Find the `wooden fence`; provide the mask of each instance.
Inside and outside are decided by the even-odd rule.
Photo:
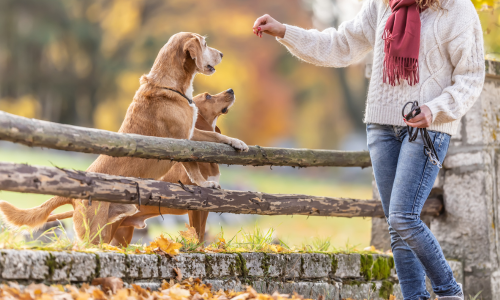
[[[384,217],[380,200],[362,200],[289,194],[272,194],[224,190],[217,190],[195,186],[186,186],[159,181],[68,170],[52,167],[40,167],[0,162],[0,190],[61,196],[80,199],[88,199],[120,203],[162,206],[170,208],[246,214],[275,215],[304,215],[350,217]],[[180,161],[212,162],[222,164],[291,166],[298,167],[325,166],[364,167],[371,166],[368,152],[272,148],[254,146],[247,152],[238,152],[228,145],[118,133],[101,130],[78,127],[25,118],[0,111],[0,139],[27,145],[71,151],[100,154]],[[443,202],[439,191],[434,191],[426,203],[421,215],[439,215],[443,210]]]

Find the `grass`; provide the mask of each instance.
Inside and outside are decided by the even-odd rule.
[[[221,166],[221,185],[225,188],[243,190],[250,190],[271,193],[291,193],[364,199],[371,198],[371,185],[367,184],[332,182],[331,169],[323,168],[307,169],[276,169],[272,170],[268,167],[229,167]],[[330,249],[342,249],[347,241],[361,249],[370,245],[371,220],[367,218],[342,218],[295,216],[259,216],[256,221],[227,225],[224,234],[231,237],[236,236],[239,231],[246,232],[252,232],[256,225],[261,228],[264,233],[270,233],[273,240],[277,240],[289,245],[309,245],[313,248],[315,244],[321,244],[320,240],[328,240]],[[84,170],[92,163],[96,156],[69,152],[14,146],[10,143],[0,141],[0,161],[4,161],[37,165],[54,166],[73,169]],[[8,201],[21,208],[28,208],[39,205],[51,196],[5,192],[0,191],[0,199]],[[150,226],[149,232],[152,237],[158,236],[162,232],[175,236],[179,231],[184,229],[182,224],[168,228],[157,226]],[[220,226],[206,226],[210,237],[218,236]],[[73,209],[69,204],[56,209],[55,214]]]

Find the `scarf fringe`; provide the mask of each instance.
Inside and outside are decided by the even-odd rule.
[[[387,30],[385,30],[382,38],[384,39],[385,43],[385,51],[383,75],[383,82],[388,83],[393,86],[401,83],[401,81],[406,79],[410,86],[414,85],[419,82],[419,67],[417,58],[399,57],[391,56],[387,53],[389,53],[389,49],[390,43],[394,38],[391,33]]]

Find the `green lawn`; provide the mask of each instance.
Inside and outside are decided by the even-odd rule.
[[[222,187],[238,189],[240,187],[268,193],[290,193],[367,199],[371,197],[371,186],[367,184],[356,184],[332,182],[327,169],[318,170],[319,175],[313,177],[307,176],[301,171],[295,171],[291,169],[287,172],[280,171],[262,167],[258,168],[248,167],[228,168],[221,165],[221,183]],[[270,227],[275,230],[275,238],[281,239],[290,245],[298,246],[309,243],[315,238],[329,238],[334,247],[343,247],[348,242],[361,248],[369,245],[371,225],[370,219],[356,218],[338,218],[291,216],[259,216],[257,222],[234,224],[234,226],[225,226],[224,231],[226,239],[230,238],[236,234],[239,230],[252,231],[255,225],[267,231]],[[37,148],[15,147],[3,141],[0,145],[0,161],[4,161],[37,165],[54,166],[83,170],[87,168],[96,156],[83,154],[74,154],[62,151],[51,151]],[[39,205],[51,196],[4,192],[0,191],[0,199],[8,201],[21,208],[27,208]],[[175,235],[183,226],[177,226],[173,228],[150,228],[150,234],[155,236],[162,231]],[[208,231],[211,236],[216,236],[220,231],[220,227],[211,226]],[[67,205],[57,209],[56,212],[63,212],[73,208]]]

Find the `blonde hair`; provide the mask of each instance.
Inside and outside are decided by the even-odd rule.
[[[440,0],[416,0],[417,5],[421,8],[427,7],[433,9],[442,9]],[[389,0],[383,0],[386,5],[389,5]]]

